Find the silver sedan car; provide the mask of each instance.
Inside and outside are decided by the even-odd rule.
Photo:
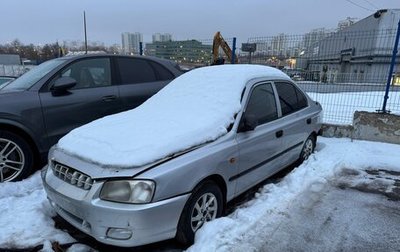
[[[75,227],[103,243],[124,247],[133,247],[173,238],[185,244],[193,243],[196,231],[205,223],[221,216],[227,203],[242,193],[294,162],[308,159],[315,147],[318,133],[321,127],[321,105],[312,100],[286,75],[279,70],[263,66],[245,65],[226,65],[200,68],[185,73],[139,107],[133,110],[100,119],[71,132],[49,151],[49,164],[42,171],[43,183],[51,205],[60,216]]]

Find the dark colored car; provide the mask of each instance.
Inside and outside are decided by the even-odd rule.
[[[17,79],[0,88],[0,182],[20,180],[30,174],[35,167],[45,162],[49,148],[72,129],[104,116],[132,109],[141,104],[182,73],[178,65],[170,61],[149,57],[133,57],[114,55],[85,55],[81,56],[65,57],[48,61],[34,68]]]

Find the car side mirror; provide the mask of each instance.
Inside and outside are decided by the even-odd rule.
[[[53,95],[58,95],[68,92],[66,91],[73,87],[77,84],[76,80],[70,77],[66,76],[65,76],[56,80],[51,88]]]
[[[257,117],[253,114],[245,114],[243,120],[243,124],[241,132],[242,131],[251,131],[255,129],[258,125],[258,121]]]

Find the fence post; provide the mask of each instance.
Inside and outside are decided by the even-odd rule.
[[[139,42],[139,53],[142,57],[143,53],[143,42]]]
[[[232,53],[231,58],[231,64],[235,64],[236,48],[236,37],[233,37]]]
[[[382,110],[379,112],[386,113],[387,113],[386,107],[389,96],[388,97],[391,82],[394,68],[395,64],[396,56],[398,51],[398,47],[400,34],[400,19],[399,19],[395,41],[391,62],[389,70],[388,76],[385,93],[383,105]]]

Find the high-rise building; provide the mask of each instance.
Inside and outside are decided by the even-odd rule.
[[[285,33],[281,33],[278,35],[273,37],[271,45],[272,49],[273,55],[276,55],[283,56],[287,48],[287,35],[283,34]]]
[[[172,41],[172,35],[168,33],[160,34],[161,33],[156,33],[152,35],[152,40],[153,44],[155,42],[165,42]]]
[[[303,42],[303,49],[304,49],[303,53],[308,54],[317,54],[319,49],[319,42],[330,35],[333,34],[333,30],[328,29],[324,28],[318,28],[312,30],[304,35]]]
[[[141,33],[137,32],[133,33],[125,32],[121,34],[122,42],[122,53],[127,54],[139,54],[140,50],[140,42],[143,42],[143,36]]]

